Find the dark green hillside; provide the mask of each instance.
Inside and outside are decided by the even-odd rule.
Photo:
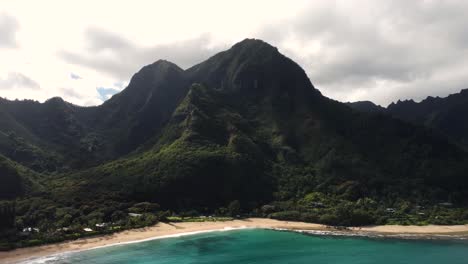
[[[61,98],[52,98],[43,103],[29,100],[19,101],[14,101],[0,100],[0,113],[4,118],[2,118],[3,125],[0,129],[0,146],[4,155],[20,163],[38,171],[56,171],[65,170],[69,167],[78,167],[83,166],[83,161],[82,157],[86,150],[87,146],[82,141],[89,130],[78,117],[77,113],[81,107],[78,107],[63,101]]]
[[[409,101],[399,101],[388,106],[387,112],[396,117],[404,120],[418,124],[421,124],[434,129],[444,134],[454,141],[460,143],[466,150],[468,147],[468,90],[463,90],[459,93],[453,94],[445,98],[435,97],[429,97],[418,103],[411,100]]]
[[[345,103],[352,108],[362,112],[373,113],[385,112],[386,109],[385,108],[375,104],[373,102],[367,101],[359,101],[355,102],[351,102]]]
[[[82,183],[74,194],[79,197],[90,188],[99,190],[104,193],[114,192],[130,200],[156,201],[168,208],[189,209],[195,207],[199,208],[204,207],[217,208],[237,199],[248,202],[257,202],[257,206],[272,198],[272,180],[267,173],[269,165],[260,143],[256,144],[254,139],[248,136],[255,134],[255,128],[237,112],[228,105],[229,99],[222,92],[208,89],[199,85],[194,85],[174,113],[152,150],[76,174],[71,178]],[[98,199],[102,192],[97,192],[88,199]]]
[[[21,165],[10,160],[2,155],[0,155],[0,200],[11,200],[20,197],[24,197],[39,194],[44,191],[44,176],[37,173]]]
[[[430,96],[420,102],[416,102],[412,100],[397,101],[396,103],[392,103],[386,108],[381,107],[376,105],[371,102],[360,102],[346,103],[351,107],[361,112],[376,113],[384,113],[405,121],[418,125],[425,126],[446,137],[466,150],[468,147],[468,90],[464,89],[459,93],[452,94],[444,98]]]
[[[16,199],[30,195],[39,195],[43,187],[37,181],[40,180],[40,176],[28,169],[8,159],[2,155],[0,155],[0,234],[5,231],[15,227],[15,222],[16,206],[15,199]]]
[[[108,232],[151,224],[172,214],[186,215],[213,214],[222,216],[243,214],[284,219],[309,221],[337,225],[352,225],[396,223],[405,224],[459,224],[468,222],[468,176],[468,155],[466,151],[430,130],[400,120],[383,113],[365,113],[354,110],[347,105],[324,97],[312,84],[300,66],[263,41],[247,39],[185,71],[168,61],[159,61],[144,67],[133,76],[127,88],[100,106],[84,108],[54,98],[42,104],[30,101],[0,101],[0,153],[33,170],[45,172],[37,174],[5,158],[5,185],[11,187],[3,191],[7,197],[16,197],[16,228],[36,226],[45,231],[29,235],[26,240],[15,235],[7,239],[9,245],[21,246],[86,236],[83,227],[93,227],[101,223],[113,223],[95,232]],[[26,186],[44,186],[33,191],[24,191]],[[35,179],[39,184],[35,185],[21,179]]]
[[[160,131],[186,93],[189,86],[180,68],[168,61],[158,61],[143,68],[132,78],[127,89],[111,98],[102,105],[97,107],[81,107],[65,102],[60,98],[52,98],[43,103],[28,100],[22,101],[11,101],[0,99],[0,114],[2,118],[1,122],[5,124],[0,127],[0,147],[3,154],[14,160],[39,171],[58,171],[78,170],[120,157],[136,149],[146,141]]]
[[[2,200],[13,199],[19,196],[24,194],[26,185],[25,187],[24,179],[17,170],[12,163],[2,156],[0,156],[0,199]]]
[[[183,71],[176,65],[167,61],[161,60],[146,66],[136,73],[132,78],[127,88],[119,94],[117,94],[97,108],[97,112],[91,122],[109,141],[109,150],[113,158],[120,155],[125,154],[135,149],[160,131],[171,116],[174,110],[186,94],[189,86]]]
[[[467,202],[463,199],[467,180],[463,172],[466,168],[466,154],[455,146],[423,129],[383,115],[368,115],[353,111],[344,104],[325,98],[314,88],[301,68],[263,41],[247,40],[236,45],[230,50],[215,56],[207,61],[188,70],[191,81],[205,84],[193,86],[175,111],[162,133],[158,133],[150,142],[156,142],[152,148],[117,161],[75,174],[82,186],[75,190],[78,197],[90,189],[100,190],[90,199],[97,199],[101,193],[108,191],[124,200],[157,201],[167,209],[182,209],[206,207],[214,209],[233,200],[240,200],[251,208],[267,200],[293,200],[315,191],[352,200],[369,197],[391,201],[398,198],[416,202],[424,200],[429,203],[450,200],[459,203]]]

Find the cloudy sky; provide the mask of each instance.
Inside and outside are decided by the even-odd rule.
[[[137,1],[46,1],[0,0],[0,96],[12,99],[33,99],[41,101],[54,96],[62,96],[65,100],[81,105],[97,105],[126,86],[131,76],[143,66],[159,59],[167,59],[185,69],[197,63],[245,38],[260,38],[278,47],[281,52],[295,60],[305,69],[314,85],[326,96],[342,101],[370,100],[385,106],[398,99],[422,99],[429,95],[444,96],[468,87],[468,1],[410,1],[406,0],[388,1],[365,0],[321,1],[240,1]]]

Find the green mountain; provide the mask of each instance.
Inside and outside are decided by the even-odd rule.
[[[247,39],[185,71],[165,60],[144,67],[133,76],[127,88],[98,107],[78,107],[55,97],[42,104],[31,101],[0,101],[2,119],[0,151],[12,164],[35,171],[42,187],[40,192],[15,193],[19,205],[17,226],[34,225],[50,228],[89,225],[93,223],[116,221],[127,216],[125,212],[139,211],[142,203],[160,204],[160,213],[167,209],[176,213],[193,212],[221,215],[234,212],[278,218],[347,225],[403,222],[416,223],[461,223],[468,219],[463,208],[467,205],[467,184],[468,154],[448,140],[420,126],[410,124],[386,115],[377,115],[355,111],[345,104],[326,98],[314,87],[301,67],[262,40]],[[436,205],[443,202],[452,204],[458,209],[448,212]],[[385,210],[389,207],[397,207],[398,215],[388,215]],[[427,214],[413,210],[423,206],[431,209]]]
[[[15,199],[19,197],[42,195],[43,187],[40,182],[42,180],[40,175],[12,161],[0,154],[0,232],[6,227],[11,227],[15,226],[16,208]]]
[[[388,106],[388,112],[395,117],[414,123],[423,125],[434,129],[447,136],[454,141],[464,146],[465,149],[468,149],[468,90],[466,89],[458,93],[450,95],[444,98],[436,97],[428,97],[424,100],[418,103],[411,101],[400,101],[396,103],[393,103]]]
[[[370,101],[357,101],[355,102],[347,102],[346,104],[352,108],[362,112],[371,113],[376,113],[385,112],[386,108],[377,105]]]
[[[98,107],[81,107],[66,102],[59,98],[52,98],[42,104],[31,100],[19,101],[10,101],[0,98],[0,115],[2,115],[2,127],[0,131],[0,146],[3,154],[16,161],[40,171],[62,171],[77,170],[96,165],[129,153],[137,148],[152,136],[159,132],[187,91],[188,83],[182,75],[183,71],[174,64],[164,61],[158,61],[141,69],[132,79],[127,89],[113,97]]]
[[[458,93],[452,94],[445,98],[435,97],[428,97],[420,102],[416,102],[412,100],[399,101],[392,103],[386,108],[381,107],[376,105],[371,102],[358,102],[348,103],[349,106],[359,111],[375,113],[385,113],[402,120],[418,125],[422,125],[435,131],[450,139],[450,140],[468,150],[468,90],[466,89]]]

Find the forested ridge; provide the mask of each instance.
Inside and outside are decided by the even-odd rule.
[[[468,156],[466,149],[450,137],[416,123],[378,111],[357,111],[349,106],[325,97],[314,87],[301,67],[283,55],[274,47],[260,40],[247,39],[185,71],[169,61],[160,60],[144,67],[133,76],[127,88],[99,106],[82,108],[55,97],[43,103],[29,100],[19,101],[0,100],[0,214],[2,234],[1,249],[33,245],[153,224],[158,221],[179,220],[189,217],[200,220],[200,216],[225,217],[257,216],[338,225],[401,224],[464,224],[468,222],[467,176]]]

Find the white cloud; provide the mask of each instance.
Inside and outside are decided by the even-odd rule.
[[[468,86],[468,79],[462,71],[468,67],[468,30],[465,24],[468,5],[466,1],[374,1],[368,0],[304,1],[204,1],[58,1],[47,0],[43,1],[3,0],[0,5],[0,31],[0,42],[16,48],[0,49],[0,73],[18,72],[39,83],[41,88],[25,93],[16,89],[0,90],[0,96],[11,98],[31,98],[42,101],[53,96],[58,96],[77,104],[101,104],[97,87],[121,90],[133,74],[143,66],[159,59],[166,59],[186,68],[247,37],[257,37],[273,44],[304,67],[313,82],[325,95],[341,100],[372,100],[384,105],[399,98],[411,98],[420,99],[428,95],[446,95]],[[2,27],[1,21],[5,16],[9,22]],[[82,78],[72,78],[71,73]]]
[[[13,48],[17,47],[16,37],[16,33],[19,29],[19,25],[17,20],[13,17],[10,15],[6,13],[0,13],[0,48]]]
[[[2,0],[0,4],[0,13],[4,10],[17,20],[22,29],[16,35],[17,49],[0,49],[0,57],[2,61],[0,72],[21,72],[40,83],[42,89],[27,94],[12,90],[0,92],[0,96],[12,99],[30,98],[42,101],[53,96],[60,96],[76,104],[101,104],[96,88],[103,87],[121,89],[120,84],[129,82],[131,75],[143,66],[163,57],[183,66],[198,62],[208,56],[219,47],[226,47],[246,37],[253,37],[253,33],[264,24],[273,19],[289,16],[302,8],[307,1],[298,1],[296,5],[292,5],[288,2],[250,1],[223,2],[219,1],[124,1],[74,1],[46,0],[42,1]],[[71,72],[78,74],[83,79],[71,79]]]
[[[126,39],[115,33],[96,28],[88,28],[86,32],[85,44],[87,47],[84,51],[80,53],[64,50],[59,52],[59,56],[65,61],[71,64],[85,67],[96,70],[122,81],[127,79],[140,68],[159,59],[164,59],[178,63],[180,67],[187,68],[210,57],[228,46],[217,47],[213,47],[211,43],[211,37],[205,34],[196,38],[165,44],[161,44],[149,47],[140,46]]]
[[[468,2],[463,1],[336,1],[332,3],[312,5],[300,14],[277,23],[265,26],[259,33],[283,48],[284,52],[304,66],[314,84],[326,95],[345,101],[352,100],[371,100],[384,105],[401,98],[413,98],[418,100],[430,95],[446,95],[468,86],[468,76],[460,76],[459,70],[468,68],[468,31],[465,25]]]
[[[0,78],[0,90],[7,90],[16,89],[20,90],[29,89],[39,89],[40,87],[38,83],[27,76],[21,73],[15,72],[9,72],[5,78]]]

